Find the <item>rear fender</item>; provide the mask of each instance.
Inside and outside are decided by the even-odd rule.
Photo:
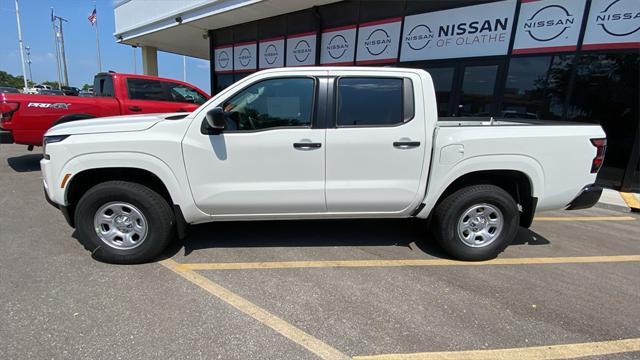
[[[426,195],[423,201],[425,205],[423,209],[418,213],[417,217],[422,218],[427,218],[443,193],[457,179],[467,174],[480,171],[503,170],[507,170],[518,171],[526,175],[531,184],[532,196],[539,198],[543,195],[544,187],[544,172],[542,167],[539,162],[532,158],[524,155],[482,155],[463,160],[453,165],[448,165],[434,164],[429,179]]]

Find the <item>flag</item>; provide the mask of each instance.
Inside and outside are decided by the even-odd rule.
[[[88,17],[88,21],[93,25],[96,23],[97,19],[97,13],[95,7],[93,11]]]

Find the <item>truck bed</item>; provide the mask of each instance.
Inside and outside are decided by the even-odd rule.
[[[548,126],[592,126],[595,124],[580,122],[574,122],[554,120],[521,119],[493,117],[493,121],[491,117],[439,117],[437,125],[439,127],[457,127],[480,126],[525,126],[529,125]]]

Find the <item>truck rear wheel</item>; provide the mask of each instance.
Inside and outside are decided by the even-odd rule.
[[[123,181],[109,181],[97,185],[88,190],[79,201],[75,213],[75,221],[79,239],[98,261],[121,264],[143,263],[154,259],[166,248],[173,234],[174,216],[169,205],[165,199],[156,192],[145,186],[135,183]]]
[[[494,258],[508,245],[512,242],[518,230],[519,216],[517,205],[512,196],[499,187],[492,185],[474,185],[458,190],[444,199],[435,209],[433,232],[438,242],[447,253],[453,257],[462,260],[486,260]]]

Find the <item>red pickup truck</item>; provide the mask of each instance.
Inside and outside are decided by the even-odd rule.
[[[34,146],[41,146],[44,133],[51,127],[60,123],[98,117],[152,113],[191,112],[210,98],[205,92],[192,85],[176,80],[148,76],[110,72],[96,74],[94,81],[94,89],[95,97],[57,96],[7,93],[0,93],[0,143],[12,143],[28,145],[30,149]]]

